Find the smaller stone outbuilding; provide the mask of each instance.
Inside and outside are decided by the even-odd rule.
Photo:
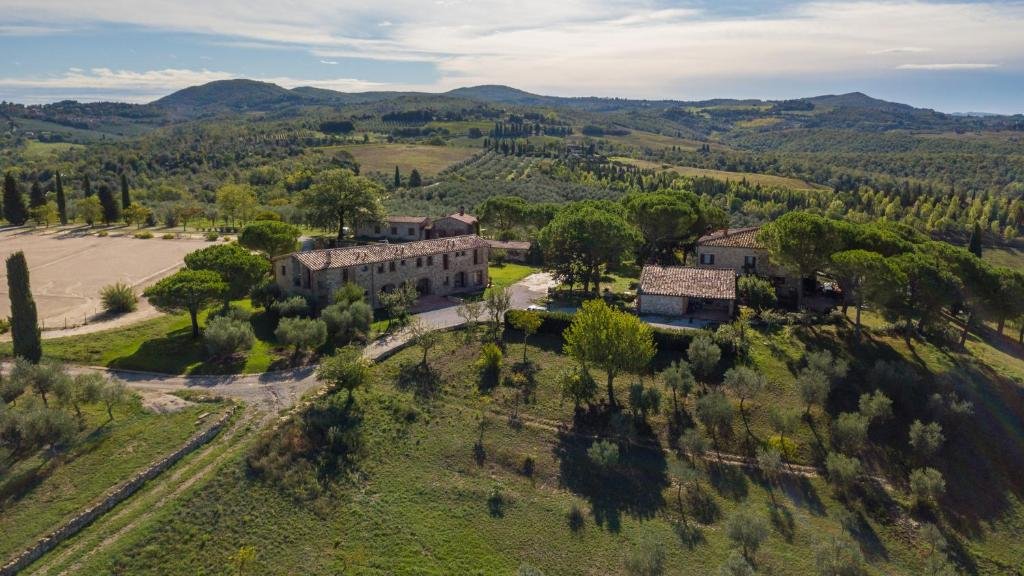
[[[463,208],[459,212],[435,219],[432,224],[432,228],[430,234],[430,238],[442,238],[456,236],[479,234],[479,223],[476,217],[466,213]]]
[[[420,216],[390,216],[384,222],[366,223],[361,223],[356,226],[356,236],[360,238],[394,241],[415,241],[428,239],[432,223],[431,218]]]
[[[676,266],[667,266],[647,265],[642,269],[637,297],[637,306],[640,314],[652,314],[668,316],[713,315],[732,317],[734,311],[736,296],[736,274],[733,270]]]
[[[504,259],[508,261],[517,262],[525,262],[528,260],[532,246],[531,242],[525,241],[506,241],[487,239],[486,241],[490,247],[491,258],[495,258],[499,251],[504,254]]]

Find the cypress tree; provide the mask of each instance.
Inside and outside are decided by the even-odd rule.
[[[30,188],[29,207],[32,208],[42,206],[46,204],[46,197],[38,180],[35,180]]]
[[[413,169],[410,174],[408,181],[409,187],[418,187],[421,185],[422,181],[421,177],[417,169]]]
[[[121,196],[121,207],[122,211],[127,210],[131,203],[130,192],[128,182],[125,174],[123,171],[120,176]]]
[[[92,197],[93,193],[89,176],[86,174],[83,178],[83,192],[85,198]]]
[[[28,213],[20,189],[12,173],[9,172],[5,174],[3,192],[3,213],[6,220],[13,225],[19,226],[24,224],[28,218]]]
[[[120,208],[118,204],[114,199],[111,189],[108,185],[104,184],[99,186],[98,197],[102,207],[104,222],[109,225],[120,218]]]
[[[65,192],[63,188],[61,175],[57,171],[55,179],[56,203],[58,208],[59,218],[62,225],[66,225],[68,221],[67,216]]]
[[[970,237],[968,249],[973,254],[980,258],[982,257],[982,229],[981,231],[980,223],[976,222]]]
[[[396,187],[400,187],[401,185],[401,178],[398,165],[395,166],[394,175],[394,186]]]
[[[7,258],[6,263],[11,310],[11,331],[13,343],[13,352],[16,357],[22,357],[33,363],[38,363],[42,355],[41,343],[36,306],[31,293],[27,263],[23,252],[19,251]]]

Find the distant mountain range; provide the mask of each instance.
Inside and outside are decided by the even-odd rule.
[[[216,81],[183,89],[155,101],[148,105],[190,115],[199,115],[215,111],[262,111],[291,106],[341,105],[373,102],[408,97],[440,97],[498,104],[526,106],[552,106],[585,109],[624,109],[642,107],[770,106],[780,101],[758,100],[717,99],[700,101],[648,100],[596,97],[567,97],[538,95],[504,85],[486,85],[458,88],[443,93],[393,92],[389,91],[350,93],[311,87],[284,88],[272,83],[241,79]],[[825,95],[786,101],[811,103],[818,108],[832,109],[840,107],[891,112],[909,112],[917,109],[911,106],[877,99],[858,92],[839,95]]]

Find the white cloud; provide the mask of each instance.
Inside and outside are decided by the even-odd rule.
[[[323,64],[332,65],[337,65],[338,63],[337,61],[322,59],[318,61]]]
[[[938,70],[978,69],[995,65],[1013,70],[1024,68],[1024,3],[905,0],[832,1],[812,0],[756,16],[724,15],[690,8],[652,9],[650,0],[626,0],[614,3],[601,0],[521,0],[514,2],[491,0],[439,0],[426,5],[420,0],[383,0],[373,3],[331,0],[223,0],[151,0],[131,2],[120,0],[0,0],[0,7],[26,21],[52,22],[61,27],[108,22],[213,35],[212,43],[306,51],[326,63],[342,57],[431,63],[438,69],[439,79],[426,88],[437,90],[478,83],[506,83],[530,90],[552,93],[663,97],[687,97],[689,86],[747,79],[880,75],[899,69]],[[928,55],[925,62],[907,62],[907,55]],[[133,81],[115,75],[104,82]]]
[[[903,64],[898,66],[897,69],[908,70],[971,70],[997,68],[1000,65],[992,63],[924,63],[922,64]]]

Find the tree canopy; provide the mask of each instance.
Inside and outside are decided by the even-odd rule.
[[[185,269],[161,280],[144,291],[144,295],[154,306],[163,311],[172,312],[185,310],[190,314],[193,338],[198,338],[200,334],[198,319],[198,313],[205,306],[221,300],[229,288],[218,273],[210,270],[197,270]]]
[[[365,177],[355,175],[352,171],[344,169],[335,169],[324,172],[310,188],[304,192],[300,200],[300,206],[306,211],[309,222],[314,225],[337,230],[337,238],[343,238],[346,223],[351,224],[381,221],[384,217],[383,201],[383,190],[379,184]]]

